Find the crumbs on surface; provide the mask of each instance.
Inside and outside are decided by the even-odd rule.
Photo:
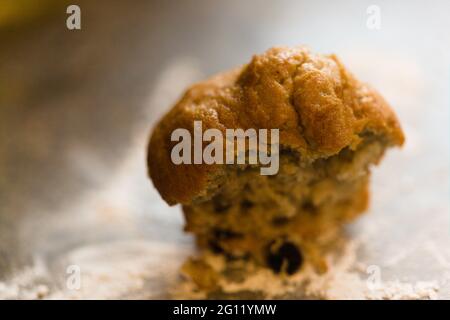
[[[254,292],[256,297],[266,299],[300,298],[335,299],[366,299],[370,300],[389,299],[436,299],[440,287],[436,281],[419,281],[415,283],[402,282],[398,280],[392,281],[380,281],[376,283],[370,282],[369,275],[365,273],[367,267],[356,260],[359,241],[354,240],[343,243],[340,250],[328,253],[326,257],[329,267],[328,271],[319,275],[311,265],[306,264],[302,271],[292,276],[275,275],[270,269],[260,267],[253,263],[244,261],[234,262],[227,262],[223,256],[207,253],[200,258],[194,259],[195,263],[189,262],[184,270],[184,279],[172,293],[174,298],[187,299],[198,299],[212,297],[234,297],[243,292]],[[197,277],[192,277],[191,273],[195,276],[199,271],[207,272],[211,275],[208,279],[218,279],[218,283],[210,287],[203,281],[200,286],[196,284]],[[230,275],[230,269],[237,268],[241,269],[239,279]],[[202,266],[201,270],[195,268],[196,264]]]

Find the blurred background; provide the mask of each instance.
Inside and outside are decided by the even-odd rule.
[[[384,279],[404,281],[434,281],[440,298],[450,298],[449,132],[450,82],[450,5],[448,1],[297,1],[218,1],[196,0],[172,1],[114,1],[0,0],[0,298],[168,298],[180,265],[194,250],[191,237],[182,233],[182,219],[179,208],[169,208],[161,199],[146,176],[145,150],[150,128],[191,83],[226,69],[248,62],[253,54],[262,52],[272,46],[305,44],[318,53],[336,53],[356,76],[377,88],[393,106],[403,125],[407,138],[406,147],[389,153],[380,167],[374,170],[372,203],[368,214],[350,228],[355,237],[364,239],[358,254],[360,261],[380,266]],[[84,275],[82,289],[67,291],[66,281],[71,265],[81,266]],[[81,30],[68,30],[66,8],[71,4],[77,4],[81,11]],[[380,20],[374,24],[373,16],[378,12]]]

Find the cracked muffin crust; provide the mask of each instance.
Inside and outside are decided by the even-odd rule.
[[[153,131],[148,148],[148,162],[149,174],[155,186],[168,204],[182,203],[186,221],[186,230],[195,234],[199,246],[225,255],[231,259],[250,259],[277,272],[292,274],[300,269],[304,260],[310,260],[320,271],[326,268],[320,257],[320,248],[330,241],[341,226],[365,210],[368,202],[369,165],[378,163],[387,147],[403,145],[404,137],[397,118],[389,106],[379,94],[367,85],[355,79],[335,56],[314,54],[304,47],[277,47],[255,56],[249,64],[192,86],[172,109],[166,114]],[[273,176],[262,176],[255,165],[184,164],[176,165],[169,158],[174,144],[170,138],[172,131],[180,127],[193,131],[193,121],[202,120],[204,129],[215,128],[223,132],[227,129],[279,129],[279,173]]]

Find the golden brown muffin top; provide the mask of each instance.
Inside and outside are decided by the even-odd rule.
[[[362,139],[359,135],[370,132],[390,145],[402,145],[404,137],[397,118],[385,100],[374,90],[367,85],[356,80],[345,68],[335,55],[322,55],[311,53],[306,47],[274,47],[260,55],[255,55],[250,63],[236,70],[220,74],[206,81],[193,85],[157,125],[152,134],[148,149],[148,166],[151,179],[165,201],[171,205],[178,203],[187,204],[198,198],[205,196],[225,172],[226,165],[186,164],[175,165],[171,160],[171,150],[175,142],[171,142],[171,133],[178,128],[183,128],[193,131],[193,122],[200,119],[203,123],[203,129],[216,128],[224,132],[228,129],[279,129],[280,148],[298,152],[301,158],[311,160],[332,156],[347,146],[356,147]]]

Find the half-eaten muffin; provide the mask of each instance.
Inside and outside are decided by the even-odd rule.
[[[367,209],[369,195],[370,165],[377,164],[388,147],[402,145],[404,137],[396,116],[382,97],[369,86],[355,79],[335,56],[314,54],[304,47],[277,47],[255,56],[248,64],[192,86],[172,109],[166,114],[153,131],[148,148],[148,166],[151,179],[165,201],[170,205],[181,204],[186,220],[185,230],[194,234],[201,248],[225,255],[228,259],[249,259],[278,273],[293,274],[300,270],[304,261],[308,259],[320,269],[326,268],[321,258],[321,248],[333,241],[336,231]],[[248,164],[175,164],[170,157],[175,143],[171,138],[172,132],[180,127],[193,132],[194,121],[202,121],[204,129],[215,128],[223,132],[227,129],[279,129],[279,169],[276,175],[261,175],[260,165]]]

